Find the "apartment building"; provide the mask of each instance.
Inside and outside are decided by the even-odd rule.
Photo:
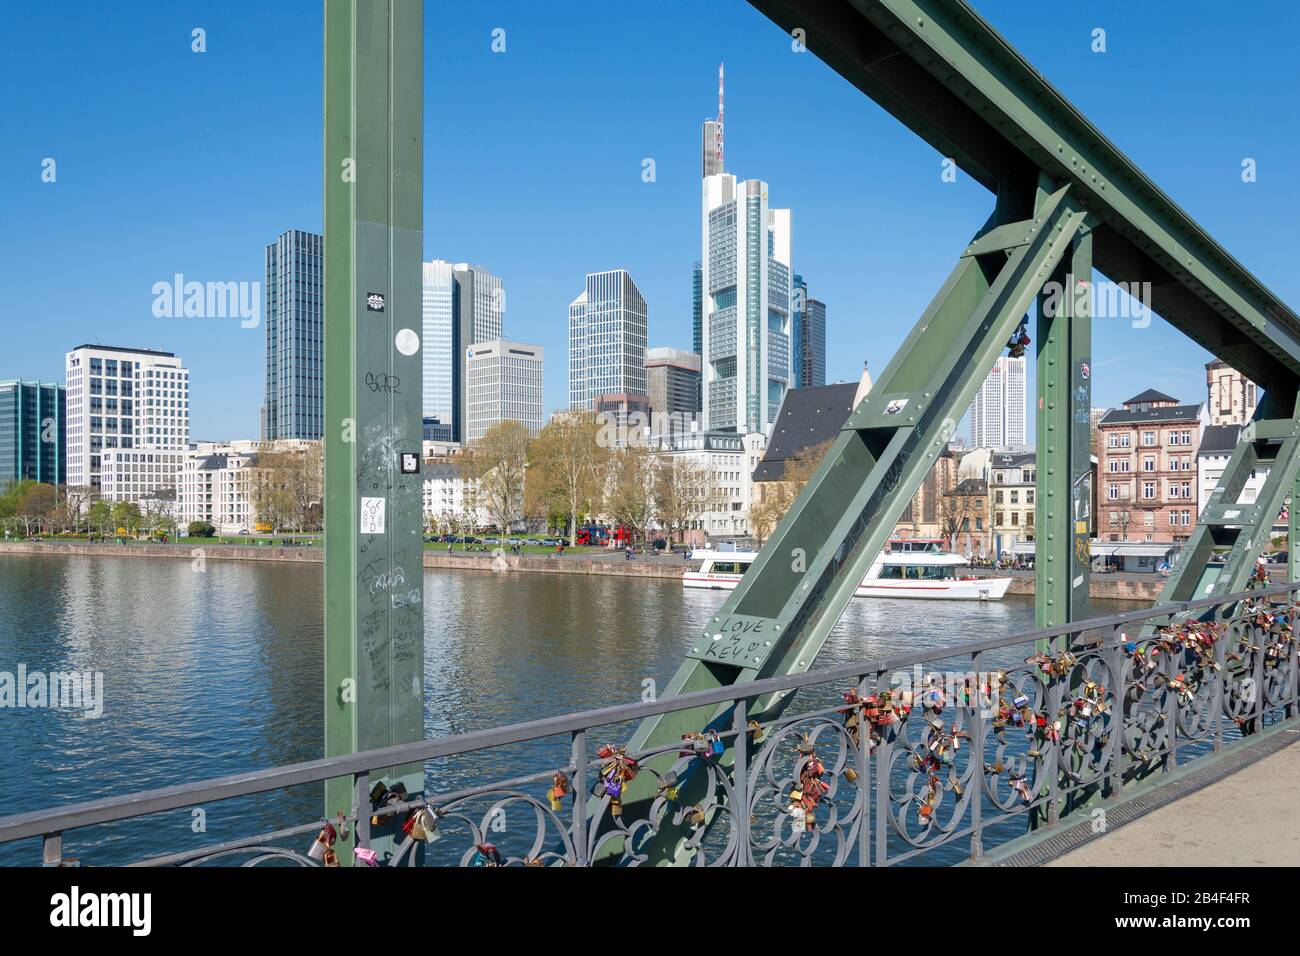
[[[1106,541],[1186,542],[1197,516],[1197,453],[1208,421],[1205,404],[1181,404],[1177,399],[1150,388],[1108,412],[1098,422],[1100,509],[1097,531],[1099,539]]]

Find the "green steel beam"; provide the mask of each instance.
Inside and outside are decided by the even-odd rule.
[[[325,756],[332,756],[423,739],[423,615],[421,449],[422,181],[423,14],[421,0],[324,0],[325,485]],[[354,804],[351,779],[328,781],[324,813],[331,818]],[[379,777],[390,785],[400,780],[412,794],[423,789],[422,767],[392,768]],[[391,842],[391,833],[379,833],[371,844],[382,852]],[[340,863],[351,863],[350,844],[339,843]],[[361,806],[358,827],[368,826],[368,806]]]
[[[1039,628],[1053,627],[1089,617],[1090,535],[1093,478],[1090,461],[1091,355],[1091,292],[1093,224],[1088,221],[1074,238],[1069,252],[1052,275],[1053,290],[1039,296],[1037,329],[1036,490],[1035,514],[1036,622]],[[1046,184],[1040,184],[1039,197],[1046,196]]]
[[[1300,470],[1297,470],[1291,494],[1288,516],[1289,520],[1288,531],[1288,581],[1295,581],[1300,580]]]
[[[1204,507],[1172,573],[1161,591],[1160,602],[1192,600],[1241,591],[1247,584],[1261,550],[1267,545],[1274,520],[1296,484],[1297,469],[1300,465],[1300,398],[1294,390],[1289,395],[1266,391],[1253,421],[1247,425],[1217,485]],[[1269,470],[1254,503],[1244,504],[1238,500],[1250,475],[1265,468]]]
[[[1151,283],[1153,310],[1211,352],[1268,389],[1294,387],[1300,379],[1300,319],[1171,200],[1002,37],[963,0],[825,0],[814,5],[796,0],[750,0],[751,4],[788,32],[799,30],[808,49],[991,190],[1011,175],[1033,180],[1037,172],[1073,186],[1072,195],[1101,225],[1093,237],[1095,267],[1115,281]]]
[[[1008,184],[988,225],[972,243],[867,397],[852,413],[821,464],[770,537],[750,569],[692,647],[666,692],[676,694],[807,671],[910,499],[935,462],[985,377],[1036,295],[1071,246],[1086,217],[1064,187],[1051,194],[1027,220],[1014,219],[1024,208],[1033,209],[1032,191]],[[635,752],[673,744],[685,733],[723,725],[731,710],[704,708],[647,719],[628,744]],[[634,779],[624,798],[625,813],[635,818],[653,795],[650,773]],[[775,718],[790,700],[787,694],[755,700],[748,716],[759,720]],[[674,844],[656,847],[655,860],[678,862]]]

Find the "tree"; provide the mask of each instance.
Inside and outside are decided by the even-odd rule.
[[[139,531],[142,520],[141,510],[135,502],[125,501],[118,501],[112,505],[111,511],[112,521],[115,529],[122,530],[131,535],[135,534]]]
[[[190,537],[213,537],[215,534],[215,528],[210,522],[204,521],[193,521],[188,524],[187,532]]]
[[[25,535],[30,535],[48,527],[55,512],[57,501],[54,486],[32,481],[22,482],[18,492],[14,514],[23,527]]]
[[[141,511],[141,528],[149,535],[168,532],[174,525],[172,514],[176,505],[176,487],[161,487],[156,489],[140,501]]]
[[[687,455],[671,455],[655,469],[653,485],[653,500],[660,524],[671,539],[681,540],[682,535],[703,512],[706,506],[709,489],[709,472]]]
[[[492,427],[462,455],[462,474],[466,481],[467,493],[472,484],[477,502],[486,509],[490,518],[503,534],[523,515],[525,478],[529,457],[529,448],[532,438],[526,426],[515,420],[503,420]]]
[[[579,411],[558,416],[541,430],[530,448],[527,485],[528,513],[551,517],[562,514],[568,527],[570,547],[576,546],[577,526],[583,517],[600,509],[603,492],[602,472],[603,454],[598,442],[601,428],[595,413]]]
[[[1118,505],[1116,514],[1117,518],[1117,522],[1121,531],[1121,540],[1127,543],[1127,537],[1128,529],[1132,521],[1133,515],[1130,505],[1125,501]]]
[[[963,495],[958,495],[954,492],[949,492],[941,496],[938,504],[939,516],[939,526],[941,534],[945,539],[949,548],[955,549],[957,536],[963,529],[968,518],[968,497]]]
[[[301,527],[302,513],[299,509],[300,495],[294,484],[301,479],[301,472],[295,458],[297,453],[286,451],[269,451],[259,453],[255,465],[250,466],[248,479],[252,484],[250,500],[258,522],[270,525],[273,534],[290,527]]]
[[[65,486],[57,488],[60,500],[57,517],[62,527],[68,529],[74,534],[79,533],[89,504],[98,496],[95,490],[88,486]]]
[[[107,536],[112,523],[111,505],[105,500],[96,500],[91,505],[87,513],[88,526],[96,530],[101,538]]]
[[[654,482],[658,463],[656,455],[641,445],[629,445],[613,452],[609,465],[606,508],[617,523],[632,529],[635,537],[643,539],[655,516]]]
[[[833,443],[833,439],[828,439],[818,444],[802,450],[798,457],[785,460],[781,478],[776,481],[762,483],[762,502],[751,506],[749,518],[750,527],[761,544],[765,537],[774,529],[815,473],[826,453]]]

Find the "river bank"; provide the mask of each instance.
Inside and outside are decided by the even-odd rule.
[[[458,552],[449,554],[442,550],[426,549],[423,558],[424,568],[491,572],[504,571],[668,579],[679,578],[687,563],[675,558],[638,558],[628,562],[616,551],[606,557],[525,555],[521,556]],[[194,560],[196,548],[201,547],[203,559],[220,560],[321,563],[324,550],[316,547],[284,547],[280,546],[155,544],[140,542],[126,544],[67,541],[0,541],[0,554],[52,554],[125,557],[155,557]],[[1162,582],[1094,575],[1090,583],[1090,596],[1093,600],[1154,601],[1159,595]],[[1034,595],[1034,579],[1032,575],[1015,575],[1008,594]]]

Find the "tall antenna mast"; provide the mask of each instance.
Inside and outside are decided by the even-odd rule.
[[[717,129],[717,156],[719,173],[724,169],[724,64],[720,63],[719,72]]]

